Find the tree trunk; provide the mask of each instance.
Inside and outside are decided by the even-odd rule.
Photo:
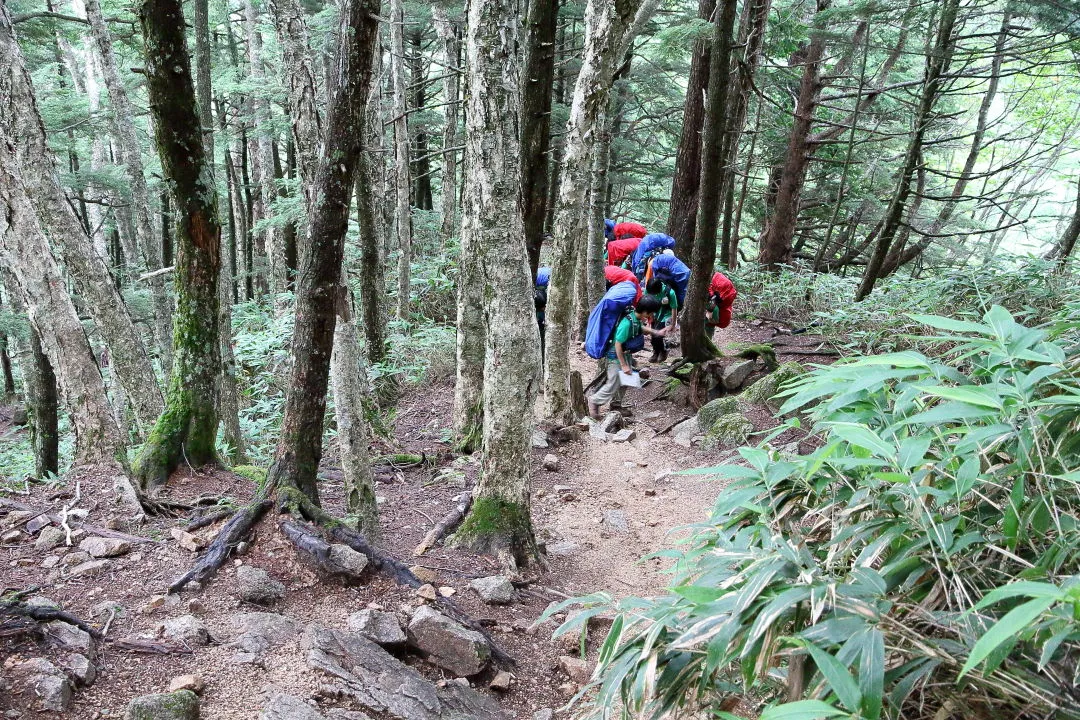
[[[427,135],[422,128],[422,122],[410,123],[412,133],[413,161],[412,176],[414,180],[414,206],[421,210],[433,210],[433,204],[430,171],[430,162]],[[409,33],[409,43],[412,53],[408,58],[409,70],[409,83],[413,90],[410,111],[418,114],[424,111],[426,103],[426,73],[422,51],[423,32],[419,29],[415,29]]]
[[[398,320],[407,321],[409,317],[410,297],[410,269],[412,258],[412,242],[410,196],[411,185],[409,156],[410,152],[407,113],[404,59],[404,21],[403,0],[390,0],[390,66],[393,95],[392,107],[395,153],[394,176],[395,204],[394,222],[398,247],[400,252],[398,267],[398,292],[396,314]]]
[[[365,346],[368,364],[385,362],[388,350],[386,327],[386,259],[383,214],[384,196],[382,192],[385,164],[379,151],[382,147],[381,86],[379,79],[379,64],[381,50],[376,42],[372,81],[365,111],[365,136],[369,151],[358,155],[356,172],[357,214],[360,250],[359,289],[361,304],[361,322],[365,336]]]
[[[458,187],[457,180],[457,151],[453,149],[459,144],[458,122],[460,97],[460,30],[449,20],[445,6],[433,5],[432,10],[435,27],[441,42],[445,76],[444,83],[444,121],[441,194],[441,221],[440,240],[444,245],[450,238],[459,236],[459,229],[457,222]]]
[[[953,29],[958,14],[959,0],[947,0],[942,10],[934,46],[927,56],[924,80],[919,104],[914,121],[914,128],[898,178],[897,188],[884,215],[882,225],[874,251],[869,260],[856,296],[857,302],[865,299],[872,291],[899,227],[911,189],[911,179],[921,158],[923,141],[927,128],[934,116],[934,107],[941,91],[942,75],[947,72],[955,44]]]
[[[143,0],[138,11],[144,39],[148,99],[154,117],[155,137],[165,179],[172,189],[175,211],[176,270],[174,274],[177,303],[174,326],[174,360],[165,411],[137,459],[135,472],[144,488],[161,486],[182,459],[195,468],[216,460],[215,443],[218,424],[217,393],[221,367],[219,313],[220,227],[210,162],[205,154],[185,35],[185,23],[180,0]]]
[[[114,134],[128,178],[130,188],[133,235],[140,256],[128,256],[127,261],[137,269],[146,268],[150,273],[161,268],[162,255],[153,235],[149,195],[146,183],[140,145],[134,120],[135,115],[120,74],[119,64],[113,49],[111,33],[106,26],[99,0],[86,0],[85,7],[93,36],[99,52],[102,70],[112,109],[111,118]],[[153,305],[155,334],[164,372],[169,373],[173,360],[171,330],[172,306],[166,293],[164,276],[158,275],[149,280]],[[138,407],[138,394],[133,392],[132,397]]]
[[[700,186],[703,190],[699,203],[691,265],[691,273],[685,306],[680,314],[681,338],[684,358],[695,363],[710,359],[714,353],[705,331],[705,319],[710,285],[714,270],[720,206],[723,200],[719,193],[723,187],[724,131],[730,124],[728,116],[728,96],[731,77],[729,70],[733,31],[737,14],[737,0],[721,0],[715,22],[709,73],[708,101],[702,149]]]
[[[811,149],[809,142],[810,132],[822,85],[820,71],[827,39],[825,33],[815,27],[808,47],[803,58],[804,68],[784,164],[781,170],[771,217],[767,219],[759,240],[760,251],[758,262],[770,269],[777,269],[779,265],[791,263],[792,243],[799,209],[800,195],[805,182]],[[817,0],[815,22],[831,6],[831,0]]]
[[[520,0],[498,2],[473,2],[469,4],[466,43],[467,91],[462,256],[474,257],[478,283],[473,290],[483,292],[481,320],[485,339],[483,377],[483,460],[471,510],[455,537],[455,542],[521,564],[538,556],[529,512],[529,454],[534,402],[539,385],[539,339],[530,289],[532,285],[523,233],[520,161],[521,68],[518,53]]]
[[[0,96],[11,99],[0,107],[0,125],[16,143],[14,150],[21,165],[24,188],[35,207],[54,248],[60,253],[79,293],[85,301],[99,328],[112,356],[113,371],[131,398],[142,431],[148,433],[165,405],[146,349],[104,262],[94,249],[90,238],[77,218],[62,188],[37,105],[30,79],[10,25],[0,24]]]
[[[604,231],[605,205],[612,141],[612,130],[614,119],[610,113],[615,109],[609,106],[609,112],[602,115],[598,122],[600,132],[596,142],[592,173],[593,178],[589,196],[589,212],[587,246],[584,261],[584,282],[578,285],[579,300],[576,336],[584,341],[589,314],[606,290],[604,272],[606,239]]]
[[[676,240],[675,253],[684,257],[689,256],[694,245],[699,198],[698,189],[701,175],[702,135],[704,120],[704,98],[709,79],[711,38],[701,37],[694,44],[684,104],[683,124],[675,162],[666,233]],[[698,0],[699,18],[707,21],[711,19],[716,7],[716,0]]]
[[[343,297],[342,268],[350,202],[354,188],[356,163],[364,135],[364,115],[378,26],[378,0],[347,0],[342,8],[337,57],[329,84],[325,132],[311,196],[315,199],[310,216],[307,243],[301,259],[297,281],[296,306],[289,387],[275,459],[268,476],[268,487],[277,489],[279,503],[302,511],[304,506],[319,505],[317,473],[322,454],[323,428],[339,298]]]
[[[527,33],[524,54],[522,92],[523,99],[521,135],[522,161],[522,191],[524,203],[524,231],[531,273],[535,279],[539,265],[540,249],[542,244],[548,194],[548,158],[551,142],[551,114],[555,67],[555,44],[558,20],[559,0],[528,0]]]
[[[592,166],[591,146],[595,141],[598,120],[607,107],[616,61],[622,57],[637,28],[656,8],[656,0],[633,0],[611,4],[596,0],[589,0],[586,11],[585,55],[576,83],[567,129],[555,219],[553,224],[554,238],[551,255],[552,275],[549,287],[546,332],[544,373],[545,417],[556,420],[571,421],[569,397],[569,349],[575,281],[581,238],[587,237],[587,198]]]
[[[1080,182],[1078,182],[1078,193],[1075,211],[1071,220],[1065,231],[1054,249],[1048,256],[1051,259],[1057,259],[1061,269],[1064,269],[1075,248],[1079,236],[1080,238]]]

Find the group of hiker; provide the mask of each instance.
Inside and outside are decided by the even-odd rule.
[[[605,270],[606,292],[591,312],[586,332],[585,351],[592,357],[606,360],[606,380],[599,390],[589,398],[589,413],[597,418],[604,404],[626,413],[621,403],[625,385],[637,383],[633,354],[643,348],[645,335],[650,336],[652,349],[651,363],[662,363],[667,361],[669,338],[678,330],[679,313],[685,301],[691,269],[674,254],[675,239],[663,233],[651,233],[640,223],[605,219]],[[720,272],[715,272],[710,282],[705,325],[710,336],[730,324],[737,292],[732,282]],[[547,286],[550,280],[550,269],[542,266],[537,274],[534,298],[542,345],[544,339]]]

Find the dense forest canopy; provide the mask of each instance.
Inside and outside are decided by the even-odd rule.
[[[254,545],[291,546],[319,575],[355,584],[377,571],[481,646],[468,671],[451,670],[410,626],[409,646],[455,677],[470,675],[505,693],[512,659],[491,636],[513,622],[477,621],[403,555],[440,548],[468,568],[500,566],[506,599],[540,602],[534,629],[574,605],[561,632],[584,630],[578,654],[559,657],[577,713],[666,717],[670,710],[763,718],[1080,717],[1079,451],[1080,7],[1075,0],[337,0],[0,0],[0,354],[4,387],[0,440],[3,549],[31,547],[31,518],[64,528],[52,548],[73,546],[72,530],[137,545],[183,516],[172,537],[199,555],[166,583],[169,596],[203,589]],[[560,469],[548,443],[609,465],[559,471],[628,478],[659,462],[724,481],[698,508],[687,541],[660,554],[673,562],[668,593],[618,589],[593,570],[595,596],[539,595],[554,536],[536,520],[580,500],[572,485],[537,492],[538,475]],[[78,619],[40,608],[0,590],[0,637],[29,635],[28,622]],[[625,496],[603,511],[602,532],[626,533]],[[403,512],[427,519],[420,546],[404,548]],[[499,717],[482,696],[449,699],[443,682],[439,697]],[[444,507],[430,518],[417,498],[434,486]],[[56,516],[9,496],[65,502]],[[188,481],[224,484],[194,499],[182,494]],[[610,623],[605,641],[584,636],[595,619]],[[50,584],[74,574],[57,555]],[[112,515],[93,525],[85,497]],[[639,384],[637,418],[621,399]],[[387,515],[385,488],[396,482],[398,504]],[[653,357],[632,359],[648,334]]]

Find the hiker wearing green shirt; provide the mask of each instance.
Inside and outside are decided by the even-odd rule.
[[[649,327],[655,315],[660,309],[660,302],[647,295],[643,295],[636,304],[633,312],[629,312],[618,321],[611,337],[608,341],[605,354],[606,366],[606,383],[589,400],[589,414],[599,420],[601,407],[608,404],[613,408],[621,407],[624,389],[619,376],[620,371],[629,374],[633,372],[633,352],[643,347],[643,335],[647,334],[653,337],[665,335],[666,330],[657,330]]]
[[[663,330],[669,327],[673,333],[677,327],[679,309],[675,290],[658,279],[652,279],[647,286],[647,295],[656,299],[660,305],[660,309],[655,315],[652,324],[653,330]],[[665,362],[667,358],[666,335],[652,335],[651,340],[653,352],[650,358],[650,363]]]

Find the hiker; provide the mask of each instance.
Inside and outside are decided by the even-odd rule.
[[[550,280],[551,269],[547,267],[542,267],[538,269],[534,290],[534,303],[539,330],[541,347],[541,357],[543,357],[545,344],[546,316],[547,291]]]
[[[654,257],[647,267],[645,279],[646,285],[653,278],[658,279],[673,289],[680,308],[684,304],[690,276],[690,268],[666,249],[664,252]]]
[[[659,254],[664,250],[674,248],[675,240],[671,237],[662,233],[650,233],[642,239],[631,260],[630,268],[640,279],[644,279],[649,260]]]
[[[641,243],[641,239],[633,237],[621,238],[607,243],[606,250],[607,264],[616,267],[625,267],[629,258],[631,258]]]
[[[646,288],[647,297],[652,297],[660,303],[660,307],[655,316],[651,327],[656,330],[663,330],[670,328],[666,333],[673,333],[677,327],[679,306],[674,290],[659,280],[654,278],[648,284]],[[649,362],[656,363],[666,362],[667,358],[666,334],[662,336],[652,335],[651,340],[653,352]]]
[[[614,237],[616,241],[633,238],[642,239],[648,235],[648,230],[642,225],[638,223],[630,221],[624,221],[616,224],[613,229]]]
[[[706,322],[707,331],[710,338],[714,335],[716,328],[725,328],[729,326],[732,318],[733,305],[737,295],[736,289],[732,282],[726,276],[719,272],[715,272],[710,282],[709,293],[709,304],[707,309]]]
[[[628,306],[626,311],[618,321],[604,347],[606,362],[606,380],[603,386],[589,398],[589,414],[595,419],[600,419],[600,408],[604,405],[610,405],[612,409],[621,409],[624,390],[619,372],[629,374],[633,372],[633,352],[643,347],[644,335],[663,336],[667,330],[655,330],[648,326],[660,308],[660,302],[650,296],[643,296],[632,306]],[[625,288],[626,283],[621,283],[609,290],[609,294]]]
[[[604,223],[604,232],[605,240],[609,242],[616,239],[614,232],[616,225],[614,220],[605,218]]]

